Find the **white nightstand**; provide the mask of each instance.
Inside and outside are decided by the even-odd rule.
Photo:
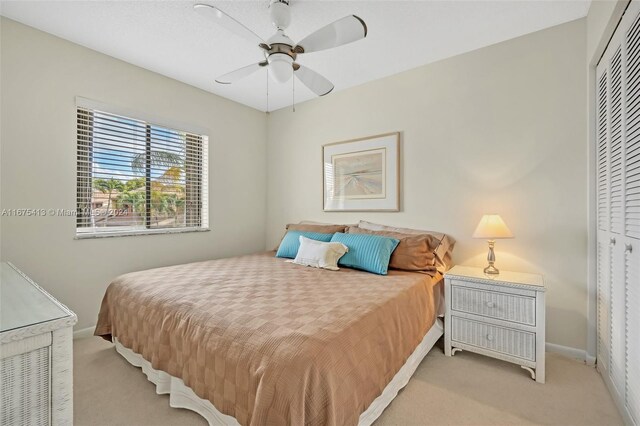
[[[544,281],[541,275],[502,271],[499,275],[486,275],[481,268],[456,266],[445,274],[445,295],[446,305],[445,328],[445,355],[452,356],[459,350],[467,350],[517,364],[530,372],[533,379],[540,383],[545,383],[545,294]]]

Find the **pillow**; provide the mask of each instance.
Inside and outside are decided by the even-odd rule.
[[[288,231],[285,235],[278,248],[276,255],[276,257],[287,258],[296,258],[300,243],[298,237],[303,236],[314,240],[328,242],[332,239],[332,234],[298,231]]]
[[[433,248],[436,259],[436,267],[442,274],[452,267],[452,252],[456,242],[452,237],[446,234],[438,232],[419,230],[408,228],[393,227],[369,222],[361,220],[358,225],[359,228],[378,231],[388,231],[411,235],[426,234],[432,235],[439,240],[438,246]]]
[[[289,224],[285,227],[287,231],[300,231],[313,232],[327,234],[333,234],[337,232],[345,232],[347,225],[321,224],[301,223],[299,224]]]
[[[323,242],[307,238],[301,235],[299,239],[300,246],[296,256],[292,263],[319,268],[334,270],[339,270],[337,263],[340,258],[348,251],[348,247],[341,243],[333,242]]]
[[[374,235],[335,233],[330,242],[340,242],[346,245],[350,250],[339,260],[339,264],[345,266],[363,270],[381,275],[386,275],[391,254],[397,246],[399,242],[397,239]]]
[[[425,234],[412,235],[389,231],[375,231],[364,229],[357,227],[348,227],[348,234],[363,234],[376,235],[394,238],[399,240],[399,244],[393,252],[390,259],[389,267],[394,269],[423,272],[433,276],[436,271],[436,258],[432,248],[438,246],[439,242],[433,235]]]
[[[285,228],[285,236],[287,231],[298,231],[319,233],[326,234],[333,234],[336,232],[345,232],[347,226],[343,225],[321,224],[317,224],[301,223],[299,224],[287,224]],[[277,251],[279,246],[273,249]],[[291,257],[291,258],[295,257],[295,252]],[[281,242],[281,244],[284,239],[284,234]]]
[[[322,225],[340,226],[344,226],[346,228],[350,226],[357,226],[357,224],[352,224],[338,225],[324,222],[310,221],[301,221],[297,224],[301,225],[303,224]]]

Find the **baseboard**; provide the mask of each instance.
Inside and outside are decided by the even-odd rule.
[[[95,330],[95,326],[94,326],[82,329],[73,332],[73,338],[74,340],[93,336]]]
[[[549,352],[558,353],[568,357],[580,360],[590,365],[595,365],[595,358],[588,356],[586,350],[550,343],[547,342],[545,346],[546,351]]]

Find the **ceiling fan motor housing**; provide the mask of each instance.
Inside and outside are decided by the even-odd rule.
[[[286,29],[290,25],[291,19],[291,13],[289,4],[289,0],[271,0],[269,8],[270,10],[270,15],[273,25],[278,29]]]
[[[295,62],[297,55],[293,48],[295,43],[287,36],[280,27],[274,35],[267,40],[268,46],[264,53],[270,67],[272,77],[278,82],[283,83],[289,79],[297,68]]]

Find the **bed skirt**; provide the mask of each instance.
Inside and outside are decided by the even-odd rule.
[[[114,337],[116,350],[121,355],[131,364],[142,369],[148,380],[155,384],[157,394],[170,394],[169,404],[171,407],[189,409],[199,414],[206,419],[211,426],[218,425],[236,426],[239,424],[234,417],[222,413],[216,409],[210,401],[200,398],[180,379],[158,370],[153,369],[150,363],[140,355],[125,347]],[[383,391],[359,417],[359,426],[369,426],[377,419],[396,396],[401,389],[407,384],[421,362],[437,341],[443,334],[443,323],[441,318],[437,318],[435,323],[426,334],[424,338]]]

